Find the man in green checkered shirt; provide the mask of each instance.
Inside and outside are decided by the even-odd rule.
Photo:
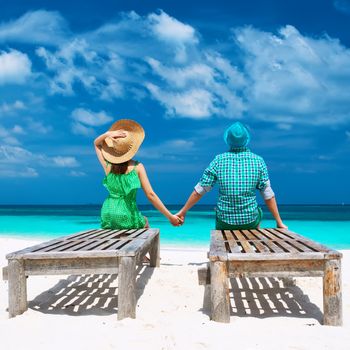
[[[219,197],[217,205],[216,224],[216,229],[253,229],[258,227],[262,218],[262,212],[257,203],[256,198],[256,190],[259,190],[264,199],[267,206],[276,220],[277,227],[286,228],[281,219],[278,210],[275,196],[270,184],[267,168],[263,158],[253,153],[246,147],[250,140],[250,135],[246,127],[239,122],[235,122],[231,127],[226,130],[224,137],[227,144],[230,148],[230,151],[217,155],[204,172],[199,182],[185,205],[177,215],[184,218],[188,210],[207,192],[217,183],[219,187]]]

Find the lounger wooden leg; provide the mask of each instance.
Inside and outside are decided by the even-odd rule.
[[[137,317],[136,316],[136,258],[134,257],[121,257],[119,265],[118,286],[118,320],[120,320],[128,317],[133,318]]]
[[[8,283],[9,303],[9,307],[8,309],[9,313],[9,317],[14,317],[21,314],[27,310],[27,296],[26,279],[23,260],[11,259],[8,265]]]
[[[153,267],[159,267],[160,265],[160,239],[159,234],[154,238],[150,251],[150,266]]]
[[[230,303],[229,298],[228,279],[226,262],[218,261],[210,262],[211,286],[211,310],[212,320],[219,322],[228,323],[230,322]]]
[[[342,326],[342,297],[341,274],[341,263],[340,259],[336,259],[332,260],[326,260],[325,262],[323,283],[324,317],[324,325],[338,326]]]

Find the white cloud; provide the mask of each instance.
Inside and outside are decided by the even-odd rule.
[[[78,82],[80,83],[89,91],[95,89],[96,79],[91,71],[91,70],[77,66],[75,62],[76,59],[81,59],[88,65],[93,64],[94,60],[98,60],[96,53],[93,50],[89,49],[85,40],[75,39],[68,43],[60,47],[54,54],[42,46],[36,50],[37,55],[43,59],[49,71],[53,71],[54,75],[50,82],[51,92],[66,95],[74,95],[74,84]]]
[[[68,32],[66,23],[58,13],[42,11],[43,23],[53,22],[52,36],[63,39],[54,49],[36,34],[43,31],[43,25],[33,34],[42,45],[36,51],[48,70],[40,75],[40,79],[46,78],[49,93],[72,97],[82,88],[96,99],[107,101],[126,98],[137,101],[151,97],[164,106],[167,116],[197,119],[214,117],[239,118],[249,117],[275,123],[279,129],[286,130],[295,124],[334,125],[350,122],[350,49],[328,36],[310,37],[302,34],[295,27],[288,25],[283,27],[276,33],[262,31],[253,27],[233,28],[230,53],[221,54],[200,40],[201,36],[191,25],[184,23],[162,11],[141,16],[133,12],[125,13],[96,29],[74,35]],[[93,125],[74,119],[72,130],[75,134],[94,135]],[[28,29],[39,17],[40,12],[34,11],[12,23]],[[0,26],[3,30],[11,27],[9,22]],[[7,36],[9,43],[18,36]]]
[[[246,109],[245,104],[238,90],[245,86],[245,76],[225,58],[216,53],[209,53],[200,43],[195,29],[189,25],[181,22],[162,11],[145,16],[140,16],[133,12],[127,13],[95,30],[88,33],[83,33],[67,42],[53,52],[43,47],[37,49],[37,55],[43,59],[50,73],[50,93],[73,96],[78,85],[82,86],[91,94],[103,100],[111,101],[117,98],[124,98],[127,92],[136,100],[144,99],[149,94],[166,108],[168,115],[195,118],[209,118],[214,114],[231,118],[239,118]],[[72,131],[77,134],[93,135],[93,130],[79,121],[72,124]],[[187,60],[187,54],[191,54],[191,62]]]
[[[47,134],[51,132],[53,128],[49,125],[44,125],[41,121],[35,120],[32,118],[26,118],[27,126],[27,128],[31,130],[33,132],[41,134]]]
[[[77,122],[73,122],[71,125],[71,129],[74,134],[79,135],[83,135],[89,137],[89,136],[93,136],[95,135],[95,131],[93,128],[89,127]]]
[[[71,170],[69,174],[70,176],[75,177],[81,177],[86,176],[86,173],[81,171],[79,171]]]
[[[31,62],[27,55],[19,51],[15,50],[11,50],[8,52],[4,51],[0,51],[0,85],[9,84],[24,84],[27,80],[31,73]]]
[[[2,169],[2,176],[6,175],[10,177],[12,173],[23,170],[25,172],[29,175],[31,174],[37,176],[38,174],[33,167],[38,167],[45,168],[49,167],[66,168],[75,168],[79,166],[79,162],[77,161],[75,157],[69,156],[48,156],[42,153],[34,153],[22,147],[14,145],[2,145],[0,148],[0,173]]]
[[[12,134],[10,130],[8,130],[0,125],[0,136],[2,143],[2,144],[13,145],[18,145],[20,144],[19,140],[15,138]]]
[[[176,66],[168,67],[153,58],[148,58],[147,61],[152,68],[154,73],[158,74],[162,79],[159,87],[152,83],[146,84],[153,97],[163,104],[167,109],[169,115],[180,116],[194,118],[208,118],[214,115],[218,115],[230,118],[240,118],[246,109],[245,103],[242,98],[238,96],[239,88],[245,87],[245,81],[243,75],[225,59],[218,55],[212,55],[206,54],[199,63],[191,64],[180,67]]]
[[[174,45],[175,55],[175,60],[178,62],[185,62],[187,59],[187,50],[186,46],[189,45],[197,44],[198,40],[194,28],[187,24],[181,22],[162,11],[158,14],[153,13],[148,16],[149,24],[155,36],[155,37],[169,45]]]
[[[105,111],[96,112],[86,109],[82,108],[78,108],[73,110],[71,114],[71,118],[75,121],[71,125],[72,132],[75,134],[78,134],[86,136],[93,136],[95,133],[93,127],[101,126],[110,122],[114,119],[107,115]]]
[[[69,167],[67,168],[73,167],[77,167],[79,164],[75,158],[73,157],[68,157],[58,156],[56,157],[52,157],[52,160],[55,165],[59,167]]]
[[[192,155],[197,151],[192,140],[180,139],[172,139],[167,141],[166,141],[154,146],[142,146],[138,152],[138,156],[144,159],[153,159],[172,160],[178,160],[188,156],[189,155],[193,159]]]
[[[22,127],[18,125],[15,125],[12,129],[12,131],[13,133],[22,135],[26,134],[26,133]]]
[[[0,163],[5,163],[9,164],[20,163],[26,164],[29,161],[33,160],[34,158],[33,154],[27,150],[21,147],[4,145],[0,147]]]
[[[0,177],[13,178],[31,178],[38,177],[38,173],[36,169],[29,167],[22,167],[15,169],[9,169],[6,167],[2,167],[0,163]]]
[[[198,43],[194,28],[189,25],[183,23],[165,13],[162,10],[159,14],[152,13],[148,17],[152,30],[159,39],[164,40],[168,42],[183,43]]]
[[[349,104],[350,98],[350,50],[342,45],[339,41],[328,37],[314,38],[303,36],[294,26],[286,26],[281,28],[277,35],[250,27],[235,29],[234,34],[236,42],[243,53],[244,71],[247,78],[248,84],[244,92],[250,114],[257,118],[278,123],[285,123],[290,124],[301,123],[319,125],[324,125],[344,123],[350,120]]]
[[[216,113],[215,105],[215,98],[209,91],[202,89],[193,89],[182,92],[165,92],[158,87],[150,83],[146,84],[146,86],[149,90],[154,98],[164,105],[167,110],[167,114],[171,116],[175,116],[190,117],[196,119],[208,119],[211,115]]]
[[[22,101],[18,100],[14,101],[16,102],[11,103],[7,103],[5,102],[0,105],[0,113],[6,114],[10,114],[17,111],[21,110],[25,110],[26,108],[25,104]]]
[[[79,39],[75,38],[59,48],[56,52],[52,52],[42,46],[36,50],[37,55],[43,59],[48,69],[53,75],[50,80],[50,89],[52,94],[60,94],[70,96],[75,94],[75,90],[76,84],[80,84],[90,93],[98,96],[104,100],[112,100],[123,95],[123,87],[117,78],[120,71],[123,67],[122,61],[115,53],[99,53],[84,39]]]
[[[64,41],[69,33],[67,24],[64,18],[57,12],[51,11],[39,10],[37,11],[28,12],[19,18],[18,19],[0,24],[0,43],[15,42],[52,45],[56,45]]]
[[[204,84],[206,86],[210,85],[214,79],[214,73],[213,69],[209,66],[205,64],[201,63],[191,64],[187,66],[181,67],[177,67],[171,68],[167,67],[157,60],[148,57],[147,61],[150,65],[155,73],[165,80],[169,86],[174,86],[178,88],[183,88],[189,85],[192,86],[192,85],[201,86]]]
[[[113,118],[107,115],[105,111],[95,112],[92,111],[87,109],[82,108],[78,108],[73,110],[71,117],[76,121],[84,124],[90,126],[100,126],[110,122],[114,119]]]

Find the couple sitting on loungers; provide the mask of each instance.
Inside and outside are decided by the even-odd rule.
[[[202,196],[212,188],[217,181],[219,188],[219,195],[216,213],[216,229],[222,230],[245,229],[253,229],[258,228],[262,217],[262,210],[258,206],[255,192],[257,188],[262,195],[268,208],[275,219],[278,228],[288,228],[283,223],[278,211],[274,193],[271,187],[266,166],[263,158],[251,152],[247,147],[250,140],[250,134],[246,127],[240,122],[236,122],[227,129],[224,135],[224,140],[229,148],[228,152],[217,155],[205,170],[199,182],[181,210],[175,215],[170,212],[152,189],[144,166],[133,159],[144,139],[145,134],[141,125],[131,120],[119,120],[113,124],[109,130],[95,139],[94,143],[97,156],[106,174],[103,183],[110,194],[103,203],[101,214],[101,228],[112,229],[149,228],[148,219],[139,212],[136,202],[136,192],[141,186],[149,200],[175,227],[183,224],[188,210],[200,200]]]

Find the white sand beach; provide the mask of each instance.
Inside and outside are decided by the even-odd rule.
[[[278,280],[261,278],[252,280],[232,281],[236,295],[242,296],[234,301],[231,292],[232,315],[230,324],[222,324],[210,321],[207,308],[203,308],[204,287],[198,285],[197,268],[206,262],[206,251],[202,249],[180,250],[162,247],[160,268],[145,267],[138,280],[137,318],[117,321],[116,276],[97,275],[91,276],[29,276],[28,281],[28,291],[29,309],[22,315],[9,319],[7,312],[7,282],[0,281],[0,348],[8,350],[35,349],[100,349],[224,349],[229,347],[233,349],[308,349],[350,349],[350,251],[343,251],[343,327],[322,326],[322,282],[320,278],[298,278],[296,286],[284,288]],[[7,238],[0,238],[0,266],[6,266],[5,254],[35,244],[38,241]]]

